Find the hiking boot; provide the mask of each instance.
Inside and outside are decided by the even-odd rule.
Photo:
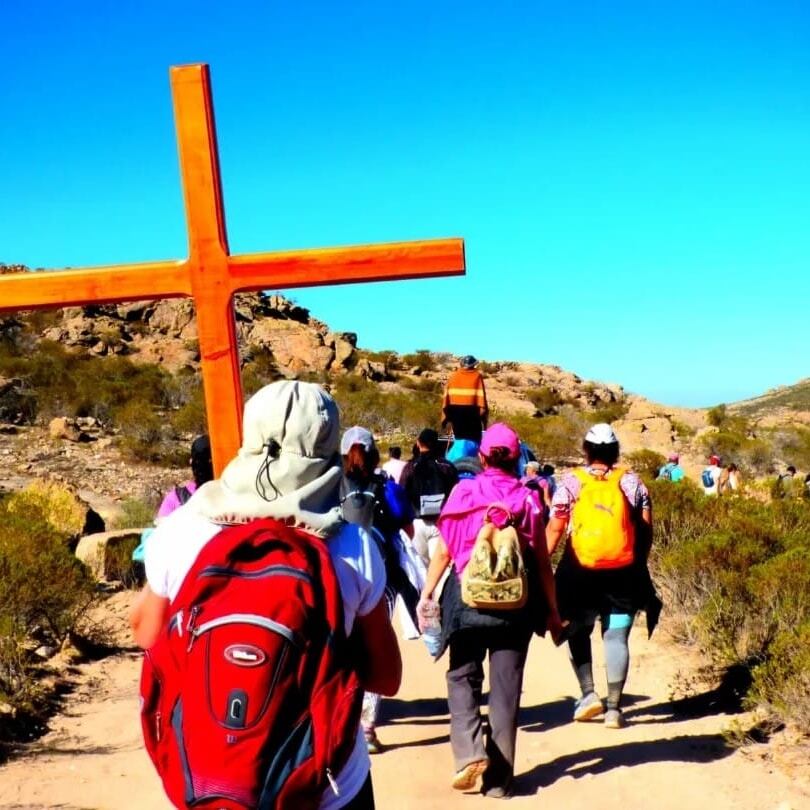
[[[364,734],[368,752],[370,754],[378,754],[383,751],[383,747],[376,734],[376,730],[371,730],[367,731],[364,731]]]
[[[457,772],[454,777],[452,783],[452,787],[457,790],[464,791],[471,791],[476,787],[478,780],[485,772],[489,764],[489,760],[483,759],[468,764]]]
[[[615,729],[620,729],[626,727],[626,721],[622,712],[620,709],[608,709],[604,717],[604,724],[606,728]]]
[[[602,701],[595,692],[591,692],[576,701],[573,717],[574,721],[580,722],[592,719],[604,713],[605,710]]]

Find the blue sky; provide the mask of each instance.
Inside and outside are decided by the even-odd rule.
[[[741,398],[808,375],[810,262],[810,7],[800,2],[563,3],[355,2],[350,4],[257,2],[33,2],[0,4],[0,36],[4,65],[0,81],[0,261],[54,268],[182,257],[186,242],[168,78],[169,65],[203,60],[211,65],[230,247],[233,253],[452,236],[466,238],[467,277],[285,291],[335,329],[356,331],[363,348],[473,353],[481,358],[552,363],[671,404],[704,405]]]

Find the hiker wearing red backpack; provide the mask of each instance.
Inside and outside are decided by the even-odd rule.
[[[437,523],[441,536],[430,563],[419,614],[430,615],[434,594],[447,567],[453,566],[441,593],[441,651],[449,645],[450,659],[447,677],[451,746],[456,767],[451,787],[465,792],[474,789],[482,776],[482,793],[491,798],[506,798],[511,795],[514,766],[517,722],[525,661],[532,632],[549,630],[555,639],[562,633],[550,563],[544,541],[543,509],[537,492],[524,487],[517,478],[517,462],[520,451],[518,436],[512,428],[499,422],[484,432],[479,454],[483,469],[477,477],[461,480],[450,494]],[[468,604],[462,593],[462,581],[478,537],[490,519],[499,528],[511,524],[519,539],[528,595],[524,604],[501,610],[480,610]],[[485,741],[483,720],[480,711],[484,659],[489,654],[489,690],[488,737]]]
[[[650,634],[662,606],[656,596],[646,566],[652,535],[651,502],[649,492],[638,475],[618,465],[619,441],[610,425],[602,423],[589,428],[583,444],[587,465],[563,476],[553,497],[547,537],[549,555],[553,553],[569,527],[570,535],[556,573],[557,591],[562,618],[570,622],[569,652],[581,692],[574,709],[573,720],[584,721],[604,714],[604,725],[609,728],[622,728],[625,723],[620,704],[629,666],[628,640],[636,611],[646,609]],[[601,622],[607,673],[607,708],[596,693],[592,669],[591,634],[598,618]]]
[[[343,522],[337,498],[341,478],[338,409],[333,399],[316,384],[282,380],[260,390],[245,405],[242,447],[220,477],[200,487],[188,502],[160,523],[146,546],[146,585],[130,615],[136,642],[146,650],[141,685],[141,718],[146,746],[174,806],[224,809],[326,810],[374,808],[369,759],[359,722],[363,689],[393,695],[401,679],[401,660],[384,601],[385,569],[378,547],[363,528]]]

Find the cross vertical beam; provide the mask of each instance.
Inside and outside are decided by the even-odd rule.
[[[189,264],[197,269],[191,276],[191,286],[195,304],[203,383],[209,433],[218,438],[213,448],[215,469],[221,470],[241,444],[242,387],[228,264],[228,249],[209,70],[207,64],[171,67],[170,73],[177,131],[179,159],[189,236]]]

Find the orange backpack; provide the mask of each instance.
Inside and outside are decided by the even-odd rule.
[[[572,509],[571,524],[571,547],[578,561],[583,567],[591,569],[614,569],[630,565],[634,559],[635,532],[629,503],[620,486],[621,479],[626,470],[621,468],[614,468],[601,477],[597,477],[582,469],[575,470],[574,474],[581,483],[580,494]]]

